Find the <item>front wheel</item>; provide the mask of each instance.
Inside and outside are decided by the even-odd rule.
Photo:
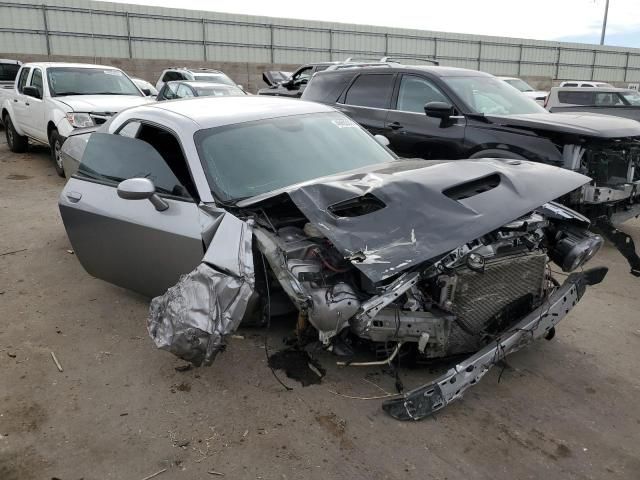
[[[64,178],[65,177],[65,173],[62,161],[61,150],[64,140],[55,129],[51,131],[49,138],[49,142],[51,150],[51,154],[55,169],[58,175]]]
[[[26,136],[19,135],[15,129],[11,120],[10,116],[6,114],[3,120],[5,127],[6,140],[10,150],[15,153],[22,153],[26,151],[28,147],[28,140]]]

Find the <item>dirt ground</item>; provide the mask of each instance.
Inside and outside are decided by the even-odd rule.
[[[337,394],[365,397],[379,396],[394,389],[394,379],[373,368],[338,369],[329,354],[318,355],[327,375],[321,384],[305,387],[281,375],[292,390],[286,391],[274,378],[267,366],[261,330],[243,330],[211,367],[179,372],[174,367],[185,364],[167,352],[156,350],[146,332],[147,299],[88,276],[72,253],[58,212],[57,199],[64,182],[55,173],[45,148],[32,148],[29,154],[10,154],[0,130],[0,313],[0,480],[62,479],[141,479],[160,471],[157,480],[218,478],[212,471],[233,479],[506,479],[639,479],[640,470],[640,279],[629,276],[626,262],[608,245],[591,264],[607,264],[611,271],[603,284],[591,289],[558,329],[554,341],[541,341],[511,356],[499,382],[499,368],[495,368],[461,401],[451,405],[433,419],[415,423],[396,422],[381,411],[380,400],[349,399]],[[423,369],[402,373],[405,386],[416,386],[433,377],[434,372]],[[279,350],[286,325],[278,325],[268,333],[271,350]],[[640,221],[625,226],[640,245]],[[59,373],[50,354],[54,352],[65,371]]]

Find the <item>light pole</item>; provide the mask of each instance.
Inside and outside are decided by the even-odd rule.
[[[600,41],[600,45],[604,44],[607,21],[609,5],[609,0],[606,0],[605,10],[604,15],[601,37]]]

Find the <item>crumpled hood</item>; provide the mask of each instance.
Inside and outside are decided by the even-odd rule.
[[[449,161],[399,161],[365,172],[330,178],[326,181],[304,185],[288,191],[289,196],[310,222],[317,226],[343,255],[351,258],[354,265],[374,283],[450,251],[472,240],[476,239],[589,182],[588,177],[572,171],[534,162],[498,159],[480,159]],[[337,210],[336,204],[362,196],[369,204],[378,205],[378,210],[356,216],[346,216],[345,210]]]
[[[142,105],[154,101],[148,97],[129,95],[75,95],[73,96],[67,96],[53,97],[58,101],[62,102],[75,112],[98,112],[115,114],[127,108]]]
[[[485,115],[484,118],[491,123],[508,127],[521,128],[529,130],[541,130],[604,138],[614,138],[636,136],[640,136],[640,122],[633,120],[619,117],[589,113],[537,113],[535,114],[511,115],[506,116],[494,115]]]

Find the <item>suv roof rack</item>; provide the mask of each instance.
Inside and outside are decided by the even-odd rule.
[[[432,64],[436,66],[440,65],[438,61],[432,58],[425,57],[413,56],[395,55],[394,57],[386,56],[381,58],[379,62],[403,64],[402,62],[395,59],[415,60],[427,62]]]

